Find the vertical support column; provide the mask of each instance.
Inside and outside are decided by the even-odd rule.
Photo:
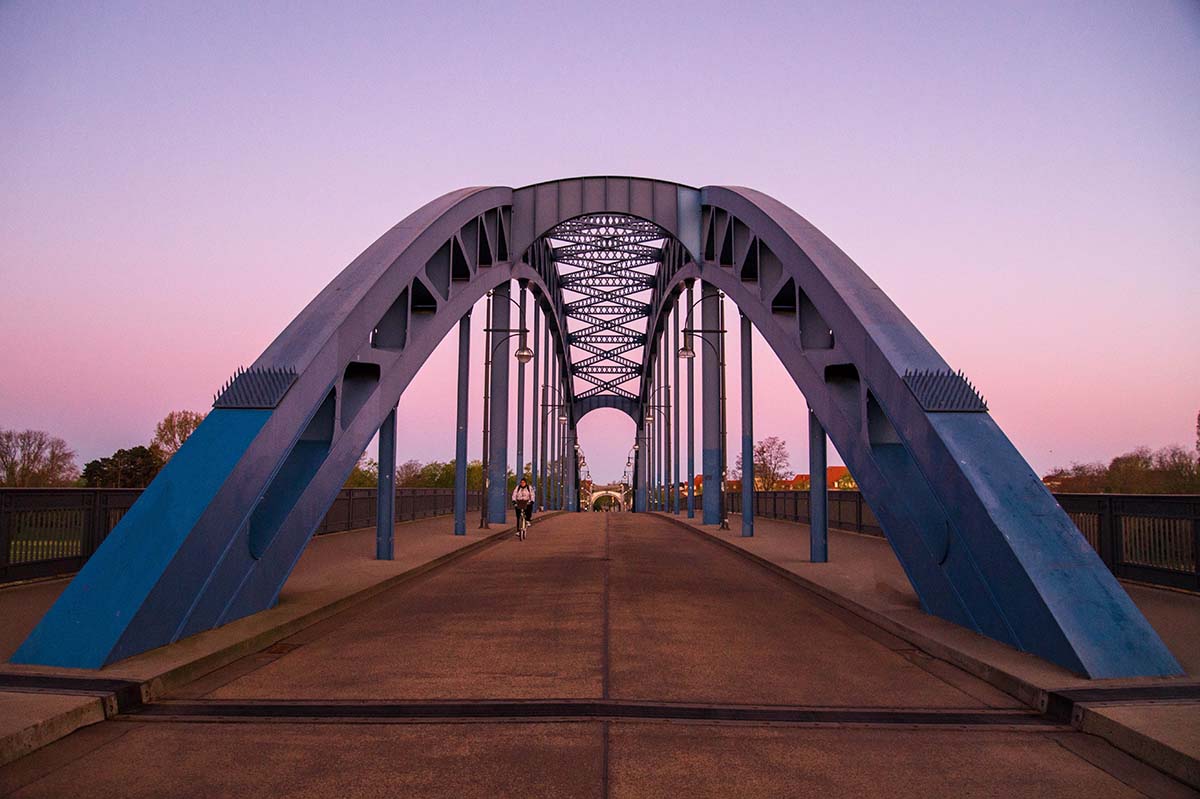
[[[397,420],[396,408],[392,408],[379,430],[378,473],[377,492],[376,559],[385,560],[394,560],[396,440]]]
[[[740,319],[741,368],[742,438],[742,518],[741,533],[742,537],[752,537],[754,533],[754,459],[752,369],[752,327],[750,319],[742,312]]]
[[[541,489],[539,483],[540,476],[539,463],[539,417],[541,412],[538,406],[539,367],[537,350],[535,351],[532,363],[531,402],[531,431],[530,442],[531,454],[530,458],[531,466],[530,485],[535,494],[534,508],[542,500]],[[532,309],[533,323],[533,345],[535,349],[539,347],[540,329],[540,313],[536,300]]]
[[[514,473],[518,481],[525,476],[524,451],[525,387],[525,379],[526,363],[518,362],[517,375],[516,441],[515,450],[516,460]],[[522,285],[519,290],[519,299],[518,344],[519,348],[527,347],[526,318],[526,288]]]
[[[680,515],[680,442],[681,428],[680,405],[680,370],[678,353],[680,345],[680,310],[677,296],[672,316],[673,326],[673,343],[670,354],[673,376],[672,384],[674,388],[673,417],[674,421],[673,428],[674,435],[672,443],[674,470],[672,476],[672,510],[675,515]]]
[[[655,416],[657,425],[656,434],[656,450],[657,472],[656,494],[657,498],[656,507],[657,511],[664,511],[666,503],[666,492],[667,446],[669,429],[665,407],[665,376],[666,370],[663,358],[663,348],[665,341],[660,337],[656,369],[657,407]]]
[[[551,417],[554,428],[554,433],[550,440],[550,460],[552,464],[553,484],[551,488],[554,510],[563,510],[563,467],[562,454],[563,438],[563,422],[557,418],[563,413],[562,402],[563,393],[558,389],[562,379],[562,365],[559,361],[557,352],[554,356],[554,403],[560,406],[551,410]]]
[[[689,519],[695,517],[695,417],[696,413],[695,398],[695,341],[694,334],[689,332],[685,336],[685,343],[692,348],[693,356],[687,359],[687,399],[686,404],[688,412],[687,453],[688,464],[687,469],[688,486],[687,503],[687,515]],[[693,329],[693,281],[689,281],[686,288],[687,318],[687,329]]]
[[[634,454],[634,512],[645,512],[647,508],[646,451],[644,418],[639,418],[635,442],[638,447]]]
[[[495,332],[492,336],[500,338],[489,354],[492,360],[490,394],[491,398],[489,429],[488,523],[505,523],[507,514],[507,460],[509,405],[509,373],[510,365],[509,340],[503,337],[508,333]],[[503,331],[510,328],[510,283],[503,283],[494,290],[491,328],[496,331]]]
[[[672,435],[673,431],[671,414],[672,402],[671,404],[672,390],[670,379],[670,363],[667,359],[669,351],[669,335],[664,329],[663,338],[663,364],[662,368],[664,391],[663,410],[664,428],[663,445],[664,467],[663,479],[664,491],[662,507],[663,512],[672,512],[672,497],[675,491],[672,481]]]
[[[656,408],[657,368],[658,364],[656,359],[651,363],[649,380],[647,409],[648,467],[648,510],[655,512],[658,508],[658,466],[659,452],[658,441],[661,425]]]
[[[489,501],[489,492],[488,488],[490,476],[489,462],[490,452],[489,426],[490,418],[491,364],[493,332],[493,301],[492,292],[489,291],[486,296],[484,331],[484,356],[482,426],[481,472],[480,529],[487,529],[489,517],[488,507]]]
[[[719,328],[719,298],[717,288],[707,283],[702,283],[701,316],[702,338],[710,346],[704,347],[702,377],[702,406],[703,525],[719,525],[723,519],[721,475],[722,459],[722,432],[720,335],[716,332]]]
[[[550,349],[550,326],[548,318],[543,336],[542,344],[543,360],[543,380],[541,388],[541,430],[540,453],[539,457],[541,466],[537,499],[543,510],[549,510],[551,506],[549,500],[550,479],[548,457],[548,446],[552,422],[548,412],[548,386],[552,385]]]
[[[459,321],[457,404],[454,505],[454,535],[466,535],[467,485],[467,446],[469,394],[471,314],[469,310]]]
[[[556,493],[556,508],[561,510],[566,508],[566,483],[567,477],[565,453],[565,449],[568,432],[568,423],[559,420],[558,427],[555,458],[557,466]],[[560,413],[565,413],[565,409],[560,407]]]
[[[578,501],[578,481],[577,452],[575,448],[577,441],[577,433],[572,423],[568,423],[565,451],[566,475],[566,500],[565,507],[568,512],[574,512],[579,510]]]
[[[808,416],[809,428],[810,498],[810,561],[818,563],[828,562],[828,518],[826,432],[810,407]]]

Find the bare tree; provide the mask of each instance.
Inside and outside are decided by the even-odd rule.
[[[28,430],[20,431],[0,429],[0,487],[48,487],[68,485],[76,480],[80,473],[75,460],[75,452],[71,450],[63,439],[54,437],[43,431]]]
[[[195,430],[205,418],[205,414],[188,410],[170,411],[157,425],[151,444],[151,448],[157,451],[164,462],[177,452],[184,442]]]
[[[758,490],[774,490],[785,476],[790,466],[790,457],[786,446],[786,442],[773,435],[755,443],[753,451],[754,457],[754,487]],[[736,458],[730,479],[743,479],[743,465],[740,453]]]

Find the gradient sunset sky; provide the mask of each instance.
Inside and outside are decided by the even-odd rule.
[[[1192,445],[1200,394],[1200,2],[810,3],[262,3],[0,3],[0,427],[45,429],[66,439],[84,461],[149,440],[157,420],[173,408],[208,409],[213,393],[238,365],[247,365],[329,280],[391,225],[434,197],[464,185],[512,185],[581,174],[643,174],[693,185],[734,184],[757,188],[791,206],[825,232],[879,283],[948,360],[981,388],[997,421],[1038,471],[1073,461],[1105,460],[1134,446]],[[401,401],[401,458],[452,458],[454,335],[450,335]],[[806,471],[804,401],[764,343],[756,342],[756,433],[787,439],[796,471]],[[585,418],[580,435],[597,479],[618,479],[633,435],[632,422],[611,410]],[[731,372],[731,443],[737,436],[736,372]],[[479,450],[479,400],[472,409],[471,456]]]

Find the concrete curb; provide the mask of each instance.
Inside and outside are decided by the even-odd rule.
[[[149,702],[199,677],[267,647],[390,589],[494,545],[513,533],[516,526],[509,526],[497,532],[316,608],[227,644],[197,652],[197,656],[155,674],[138,673],[137,662],[145,653],[100,670],[51,669],[3,664],[0,671],[16,675],[79,679],[80,687],[95,679],[127,679],[140,684],[140,702]],[[0,766],[8,763],[64,737],[81,728],[107,719],[126,709],[113,693],[100,693],[66,688],[58,691],[44,691],[40,693],[18,692],[22,697],[37,696],[61,700],[44,704],[61,705],[64,696],[76,696],[79,705],[66,710],[56,709],[10,731],[0,730]],[[15,695],[0,688],[0,709],[4,708],[3,699]],[[184,640],[168,646],[195,645],[195,641]],[[540,514],[545,519],[566,511],[556,511]]]
[[[654,513],[657,517],[667,520],[703,539],[718,545],[772,572],[920,649],[930,655],[950,663],[979,678],[1040,712],[1059,711],[1051,705],[1061,702],[1062,687],[1040,685],[1006,668],[934,638],[911,626],[834,591],[724,539],[697,525],[667,514]],[[1200,762],[1195,755],[1180,751],[1169,744],[1126,726],[1082,703],[1070,705],[1064,715],[1077,730],[1098,736],[1119,749],[1192,787],[1200,788]],[[1159,683],[1192,688],[1197,683],[1184,679],[1168,679]],[[1093,682],[1078,677],[1074,685],[1087,684]],[[979,635],[981,640],[1000,647]]]
[[[45,695],[11,692],[0,692],[0,713],[7,714],[14,710],[8,706],[14,701],[36,697],[42,707],[37,718],[24,723],[19,721],[16,728],[0,732],[0,766],[9,763],[81,728],[104,720],[115,707],[115,703],[102,696],[54,694],[52,703],[45,702]],[[46,703],[56,706],[48,713],[44,712]]]
[[[1072,725],[1081,731],[1104,739],[1119,749],[1194,788],[1200,789],[1200,759],[1148,734],[1113,718],[1107,711],[1117,709],[1110,706],[1080,704],[1075,707],[1071,721]],[[1200,705],[1194,710],[1200,723]]]

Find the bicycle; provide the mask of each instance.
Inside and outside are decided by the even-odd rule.
[[[516,534],[517,540],[523,541],[526,538],[528,526],[528,515],[527,510],[530,503],[526,500],[516,500],[514,504],[517,516],[517,529]]]

